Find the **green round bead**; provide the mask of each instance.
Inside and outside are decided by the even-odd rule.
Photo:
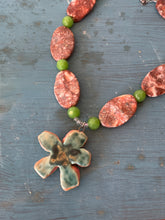
[[[67,113],[68,113],[69,118],[73,119],[79,117],[80,115],[80,111],[78,107],[74,106],[73,106],[69,108]]]
[[[88,127],[92,130],[97,130],[100,126],[100,120],[96,117],[91,117],[90,119],[89,117],[88,123]]]
[[[146,95],[145,91],[141,90],[137,90],[134,92],[134,96],[137,102],[143,102],[145,100],[146,96]]]
[[[71,28],[72,27],[74,23],[73,19],[69,16],[65,16],[62,21],[62,24],[66,27]]]
[[[61,71],[66,70],[68,69],[69,65],[67,61],[68,60],[62,59],[57,61],[57,66],[56,64],[57,69]]]

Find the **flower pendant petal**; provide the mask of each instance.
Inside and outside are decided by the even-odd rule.
[[[41,146],[44,150],[48,152],[52,152],[52,148],[56,145],[60,145],[61,146],[62,144],[60,140],[57,135],[53,133],[48,131],[45,131],[41,133],[38,137],[39,142]]]
[[[71,150],[71,151],[69,155],[69,160],[70,160],[72,164],[76,164],[80,166],[81,167],[88,167],[90,165],[91,161],[91,155],[87,150],[83,149],[82,149],[75,151],[75,149]]]
[[[84,133],[77,130],[71,130],[71,131],[67,133],[68,134],[64,137],[63,141],[63,145],[65,146],[70,145],[74,148],[81,148],[86,142],[88,138],[87,137]]]
[[[44,179],[46,178],[54,172],[58,167],[54,165],[52,165],[49,163],[50,159],[49,155],[48,157],[45,157],[36,162],[34,166],[35,171],[37,172],[39,176],[40,176]]]
[[[65,192],[66,191],[67,191],[76,187],[79,186],[79,182],[80,176],[79,169],[77,167],[69,165],[70,166],[64,167],[60,166],[60,176],[61,186]]]

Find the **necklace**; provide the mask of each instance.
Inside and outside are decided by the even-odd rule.
[[[78,80],[72,72],[68,70],[69,66],[67,60],[72,53],[74,48],[74,35],[70,29],[74,23],[81,21],[93,8],[96,2],[95,0],[89,0],[83,1],[77,0],[73,0],[69,5],[67,9],[67,16],[64,17],[63,22],[63,26],[58,27],[54,32],[52,38],[50,48],[52,56],[57,62],[57,69],[60,70],[56,77],[54,89],[55,96],[60,105],[64,108],[68,109],[68,116],[76,122],[79,127],[79,130],[72,130],[68,132],[62,142],[57,135],[51,132],[47,131],[42,132],[38,137],[39,142],[42,148],[50,154],[50,155],[41,159],[35,163],[34,168],[39,175],[43,178],[46,178],[54,172],[58,167],[60,170],[60,179],[63,190],[67,191],[76,187],[79,185],[80,175],[77,165],[81,167],[88,167],[91,162],[91,153],[83,148],[87,140],[87,137],[83,131],[88,127],[93,130],[99,129],[101,123],[101,125],[108,128],[112,128],[120,126],[127,122],[136,112],[138,102],[143,102],[147,96],[154,97],[161,95],[165,93],[165,64],[160,65],[148,73],[143,80],[141,84],[141,89],[135,91],[133,95],[129,94],[125,94],[114,98],[107,102],[101,109],[98,117],[90,117],[87,123],[80,120],[80,111],[76,106],[80,96],[80,88]]]

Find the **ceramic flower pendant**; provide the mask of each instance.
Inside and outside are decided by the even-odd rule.
[[[48,131],[45,131],[41,133],[38,137],[39,142],[42,148],[46,151],[50,153],[50,155],[41,159],[35,163],[34,168],[37,173],[44,179],[48,177],[50,175],[58,168],[60,169],[60,177],[61,185],[64,191],[67,191],[76,187],[79,185],[80,173],[78,167],[74,165],[77,165],[81,167],[87,167],[90,165],[91,159],[91,153],[81,147],[83,147],[87,140],[87,136],[84,133],[77,130],[71,130],[69,133],[68,132],[62,142],[60,140],[57,135]]]

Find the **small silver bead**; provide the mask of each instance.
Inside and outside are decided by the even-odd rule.
[[[74,118],[74,120],[78,126],[81,126],[79,127],[84,129],[88,127],[88,123],[82,121],[78,118]]]

